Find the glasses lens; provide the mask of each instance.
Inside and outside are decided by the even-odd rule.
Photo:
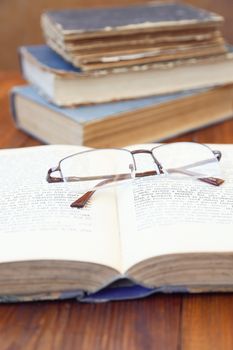
[[[61,161],[60,165],[62,176],[65,181],[96,181],[98,182],[102,180],[109,179],[114,181],[128,179],[132,178],[133,174],[134,167],[134,163],[133,158],[130,152],[125,150],[109,149],[99,149],[101,150],[88,151],[73,155],[68,157]]]
[[[153,155],[168,173],[174,176],[185,177],[189,176],[198,178],[203,177],[220,177],[221,175],[219,163],[217,159],[212,151],[208,146],[196,143],[183,142],[179,143],[173,143],[160,146],[153,149]]]

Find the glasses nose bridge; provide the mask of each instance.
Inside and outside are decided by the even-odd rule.
[[[165,173],[163,172],[163,168],[159,161],[158,161],[154,155],[152,150],[140,149],[139,150],[135,150],[131,152],[132,156],[134,160],[135,168],[137,171],[136,164],[136,160],[134,156],[136,154],[140,154],[144,153],[146,154],[150,154],[153,160],[157,166],[160,174],[161,174]]]
[[[151,150],[141,149],[137,150],[135,150],[131,151],[132,156],[134,161],[135,169],[136,171],[137,169],[137,164],[135,155],[138,154],[150,154],[153,159],[154,160],[155,160],[153,154]]]

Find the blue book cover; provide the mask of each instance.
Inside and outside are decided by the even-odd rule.
[[[38,94],[36,90],[31,86],[19,86],[12,89],[11,94],[11,108],[14,119],[17,123],[17,111],[15,107],[15,96],[20,95],[26,99],[30,100],[51,110],[66,117],[67,119],[71,119],[78,124],[83,125],[108,118],[124,115],[130,112],[141,110],[155,106],[165,104],[175,100],[185,98],[195,94],[197,94],[206,90],[202,89],[182,92],[173,94],[158,96],[153,96],[145,98],[123,101],[100,104],[97,105],[81,106],[73,108],[61,108],[49,102]]]
[[[65,60],[53,50],[48,46],[44,44],[41,45],[23,46],[19,48],[20,60],[21,63],[21,55],[30,55],[30,58],[34,60],[39,65],[45,69],[59,75],[66,74],[72,74],[79,75],[82,73],[81,69],[73,66],[72,64]]]
[[[179,286],[174,285],[172,286],[166,286],[166,285],[159,287],[148,287],[135,283],[131,280],[127,278],[119,278],[119,279],[102,288],[95,292],[87,292],[83,290],[75,290],[59,292],[45,292],[32,294],[20,295],[0,295],[0,303],[18,302],[46,300],[60,300],[75,299],[80,302],[87,303],[100,303],[112,301],[118,301],[140,299],[151,296],[157,293],[189,293],[191,290],[186,286],[181,285]],[[199,287],[198,291],[205,291],[204,286],[202,289]]]

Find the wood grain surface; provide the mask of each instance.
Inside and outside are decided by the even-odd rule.
[[[100,350],[139,350],[143,349],[168,350],[233,350],[233,295],[229,294],[181,295],[183,294],[165,295],[160,294],[142,300],[106,303],[100,304],[83,304],[73,301],[45,302],[13,304],[0,304],[0,350],[72,350],[87,350],[91,349]],[[8,91],[12,86],[24,83],[18,72],[1,72],[0,80],[0,148],[31,146],[39,143],[14,127],[9,110],[9,104]],[[181,136],[172,140],[195,141],[209,143],[233,143],[233,119],[223,123]]]

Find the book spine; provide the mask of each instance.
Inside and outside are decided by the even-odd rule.
[[[36,135],[37,134],[32,133],[25,129],[20,126],[17,110],[16,105],[16,98],[18,94],[17,88],[13,88],[10,92],[9,97],[9,106],[11,115],[16,128],[24,132],[31,137],[34,138],[40,142],[46,144],[48,144],[48,141],[41,138]]]
[[[14,88],[10,90],[9,97],[9,106],[12,118],[13,118],[13,122],[15,123],[17,128],[19,127],[18,124],[18,120],[16,106],[15,101],[17,93],[17,89],[15,88]]]
[[[17,49],[17,53],[19,65],[19,69],[21,74],[24,79],[25,79],[23,68],[22,61],[22,55],[21,51],[22,49],[21,47]]]
[[[24,132],[29,135],[29,136],[34,138],[43,143],[47,144],[48,142],[39,138],[35,135],[29,132],[20,126],[17,110],[16,105],[16,98],[18,94],[18,91],[16,87],[11,90],[10,89],[9,98],[9,106],[11,115],[16,128]]]

